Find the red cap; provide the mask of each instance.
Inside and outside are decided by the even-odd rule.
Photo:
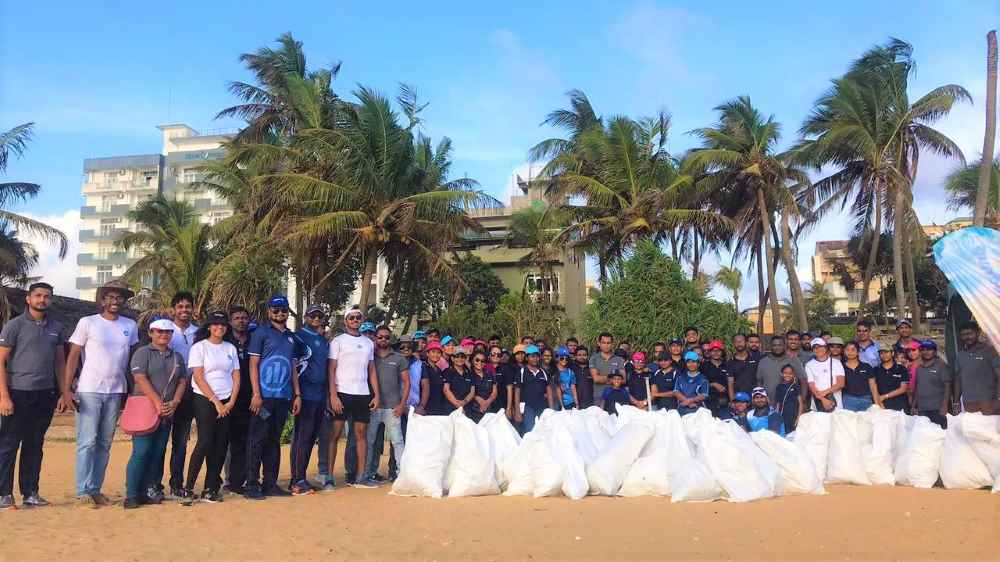
[[[468,337],[461,340],[460,345],[462,347],[475,345],[475,340]]]
[[[632,354],[631,359],[634,361],[645,361],[645,354],[642,352],[636,352]]]
[[[432,341],[427,345],[425,350],[427,351],[435,349],[439,350],[443,350],[441,344],[437,341]]]
[[[708,348],[710,350],[714,350],[716,349],[723,350],[726,348],[721,340],[713,340],[709,343]]]

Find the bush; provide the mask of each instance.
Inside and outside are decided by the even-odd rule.
[[[703,337],[728,339],[736,334],[749,332],[750,325],[731,304],[719,302],[703,296],[693,282],[686,277],[677,263],[666,256],[661,249],[650,242],[638,246],[634,254],[623,263],[619,273],[613,274],[594,301],[586,309],[583,316],[583,335],[588,343],[595,341],[599,333],[607,331],[619,338],[628,338],[635,349],[651,349],[654,343],[681,336],[686,325],[698,327]]]
[[[561,339],[573,333],[573,325],[559,308],[536,303],[528,299],[523,299],[520,293],[509,293],[501,297],[495,311],[490,313],[482,303],[452,306],[436,321],[429,326],[439,329],[444,334],[450,334],[454,336],[474,336],[487,337],[493,334],[499,334],[503,345],[509,347],[519,342],[522,336],[528,335],[551,342]]]
[[[287,444],[291,443],[293,435],[294,427],[294,417],[289,413],[284,426],[281,433],[280,442],[282,444]]]

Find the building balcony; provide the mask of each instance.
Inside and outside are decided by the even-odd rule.
[[[116,241],[123,235],[130,232],[128,229],[113,229],[108,231],[100,232],[92,230],[81,230],[79,233],[79,241],[81,242]]]
[[[81,207],[80,214],[81,218],[115,217],[122,217],[126,216],[131,206],[127,204],[121,205],[112,205],[106,210],[100,210],[95,206],[85,206]]]
[[[90,253],[83,253],[79,254],[77,259],[78,265],[83,266],[112,265],[130,265],[138,260],[138,258],[131,258],[124,252],[112,252],[103,257]]]

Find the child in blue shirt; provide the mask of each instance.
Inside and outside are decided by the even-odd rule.
[[[570,355],[568,348],[564,347],[559,347],[556,351],[556,360],[558,372],[557,388],[556,388],[558,400],[563,410],[568,410],[576,408],[578,403],[576,380],[576,373],[569,367]]]
[[[674,387],[674,395],[677,402],[677,410],[682,416],[695,412],[698,408],[703,407],[709,392],[709,383],[707,378],[699,372],[700,358],[698,354],[693,351],[687,351],[683,357],[685,368],[684,373],[676,376]]]
[[[627,388],[623,386],[624,381],[624,377],[619,371],[615,370],[608,374],[611,385],[603,390],[602,397],[604,410],[610,414],[617,414],[617,405],[630,405],[631,399]]]
[[[787,364],[781,368],[782,381],[776,388],[774,401],[776,410],[781,416],[786,434],[795,431],[798,418],[803,406],[803,402],[800,383],[792,366]]]

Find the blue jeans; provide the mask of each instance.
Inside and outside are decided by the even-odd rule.
[[[136,498],[146,496],[148,488],[157,484],[161,481],[163,473],[163,463],[167,445],[171,432],[171,419],[162,421],[159,428],[149,435],[132,437],[132,453],[126,468],[126,498]]]
[[[846,410],[856,412],[864,412],[874,404],[871,396],[854,396],[843,392],[842,396],[843,406]]]
[[[372,412],[370,421],[367,428],[367,439],[368,443],[366,468],[362,480],[373,477],[378,472],[379,459],[376,455],[374,444],[380,423],[385,425],[385,432],[388,436],[391,443],[397,466],[400,462],[404,447],[402,427],[402,418],[394,415],[392,409],[379,409]]]
[[[522,418],[522,428],[524,433],[527,433],[533,430],[538,417],[541,415],[541,411],[534,409],[531,405],[525,404],[524,412]]]
[[[76,415],[76,493],[78,497],[100,493],[109,459],[117,421],[124,393],[102,393],[80,392],[77,397],[79,403]]]

